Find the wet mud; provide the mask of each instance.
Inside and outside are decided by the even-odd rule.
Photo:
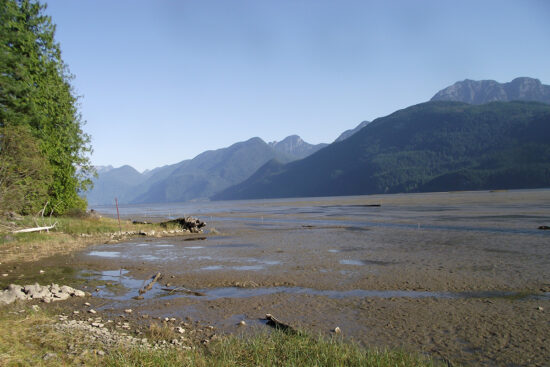
[[[338,198],[209,203],[198,213],[218,234],[208,234],[192,241],[185,237],[162,239],[138,239],[125,243],[97,245],[69,255],[53,257],[19,268],[12,264],[0,264],[0,271],[9,275],[0,279],[3,284],[15,279],[39,278],[62,268],[65,283],[91,292],[105,312],[116,314],[127,308],[155,317],[189,318],[213,325],[222,332],[243,332],[266,327],[263,319],[268,312],[289,324],[328,335],[338,325],[346,338],[373,347],[394,347],[424,353],[456,363],[474,366],[548,366],[550,357],[550,233],[536,229],[550,222],[550,190],[421,194]],[[141,300],[132,299],[156,271],[164,276]],[[143,207],[126,208],[125,216],[136,217]],[[161,207],[147,210],[160,217],[169,210]],[[249,325],[244,329],[236,325],[243,319]],[[202,295],[182,292],[177,289],[192,290]],[[170,214],[177,212],[178,207],[169,207]],[[45,275],[36,275],[39,269],[46,269]]]

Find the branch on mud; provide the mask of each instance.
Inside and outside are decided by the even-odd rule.
[[[141,295],[152,289],[153,285],[161,278],[161,274],[159,271],[157,274],[153,276],[151,281],[142,288],[139,290],[139,294]]]
[[[182,287],[177,287],[175,288],[162,288],[163,291],[166,291],[172,293],[177,292],[181,292],[197,296],[205,296],[207,295],[201,292],[195,291]]]

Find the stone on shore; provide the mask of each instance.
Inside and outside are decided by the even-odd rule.
[[[35,284],[22,286],[14,284],[10,284],[6,290],[0,292],[0,305],[12,303],[17,300],[23,300],[21,301],[39,299],[47,303],[54,301],[66,300],[71,297],[84,297],[85,293],[84,292],[65,285],[63,287],[56,284],[52,284],[48,286],[42,286],[37,283]]]

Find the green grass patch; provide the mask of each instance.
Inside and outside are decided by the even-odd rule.
[[[28,365],[45,366],[74,365],[97,366],[198,366],[328,366],[424,367],[441,365],[424,357],[400,351],[368,350],[357,345],[346,342],[338,337],[332,338],[314,337],[305,333],[289,334],[275,330],[247,337],[225,336],[204,346],[197,343],[192,349],[172,348],[157,350],[133,347],[123,345],[108,347],[97,342],[90,343],[77,332],[59,332],[53,327],[56,321],[53,315],[41,310],[35,311],[29,306],[19,304],[0,308],[0,366],[24,366]],[[173,332],[166,326],[158,325],[152,327],[147,336],[150,341],[174,338]],[[106,352],[104,356],[99,355],[98,351]]]

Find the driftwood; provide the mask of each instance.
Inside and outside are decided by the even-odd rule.
[[[141,295],[152,289],[153,285],[160,279],[161,275],[161,274],[159,271],[157,274],[153,276],[151,281],[142,288],[139,290],[139,294]]]
[[[197,296],[205,296],[207,295],[201,292],[191,290],[183,287],[171,288],[165,287],[167,288],[162,288],[163,291],[166,291],[172,293],[177,292],[181,292]]]
[[[50,226],[37,227],[31,228],[29,228],[17,230],[12,231],[12,233],[22,233],[37,232],[46,230],[47,231],[56,227],[57,223],[57,222]]]
[[[282,331],[292,333],[297,333],[297,331],[294,327],[279,320],[272,315],[270,314],[266,314],[267,325],[271,326]]]
[[[190,217],[183,217],[159,223],[162,227],[166,228],[169,226],[176,226],[176,225],[185,230],[189,230],[192,233],[200,233],[201,229],[206,226],[206,223],[196,218]]]

